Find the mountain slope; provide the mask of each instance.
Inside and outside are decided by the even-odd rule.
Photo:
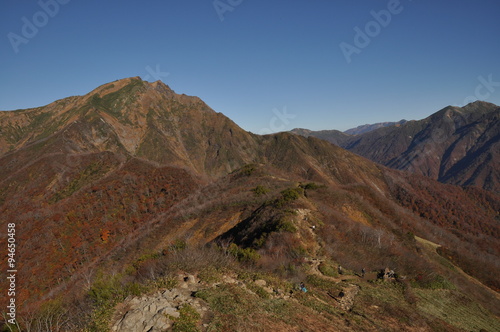
[[[432,286],[451,293],[446,298],[461,298],[465,307],[475,304],[484,315],[480,328],[494,325],[498,314],[498,276],[499,197],[480,189],[468,190],[388,169],[323,140],[286,133],[258,136],[244,131],[223,115],[212,110],[198,98],[176,94],[161,82],[149,83],[133,77],[104,85],[86,95],[67,98],[39,108],[0,113],[0,227],[5,228],[7,223],[16,223],[19,314],[25,324],[65,317],[65,323],[51,330],[109,330],[113,317],[124,318],[120,308],[126,308],[134,298],[175,289],[168,279],[190,271],[210,283],[216,281],[224,285],[197,289],[210,310],[205,322],[214,330],[250,330],[256,326],[277,330],[290,329],[288,318],[305,330],[312,321],[301,318],[300,311],[305,310],[322,323],[320,329],[335,321],[342,330],[368,329],[374,321],[379,327],[390,323],[394,330],[411,328],[456,330],[464,324],[414,308],[414,304],[427,305]],[[376,293],[382,289],[365,283],[353,275],[363,268],[374,272],[389,267],[410,280],[405,289],[422,293],[422,299],[408,297],[390,285],[380,286],[404,302],[401,321],[392,321],[395,308],[390,298]],[[305,279],[312,292],[285,299],[268,298],[246,280],[256,269],[274,281],[276,289],[294,290],[293,284]],[[345,286],[341,278],[324,279],[340,263],[362,287],[353,312],[338,306],[332,291],[340,292]],[[443,256],[423,257],[413,234],[442,245]],[[235,274],[244,279],[251,293],[226,284]],[[227,307],[222,299],[229,294],[241,294],[241,301],[233,299],[234,307]],[[450,267],[449,259],[473,277],[474,283]],[[244,311],[256,309],[263,313],[264,322]],[[0,247],[6,247],[7,236],[0,236]],[[370,301],[384,309],[368,309]],[[0,292],[6,291],[6,282],[1,282]],[[172,309],[180,315],[183,305]],[[409,317],[418,318],[412,327]],[[184,305],[193,302],[190,294]]]
[[[384,127],[399,126],[407,122],[407,121],[403,119],[397,122],[386,122],[371,124],[362,125],[345,131],[343,132],[349,135],[357,135],[364,134],[371,131]]]
[[[67,98],[44,107],[20,112],[1,112],[0,117],[0,151],[7,155],[9,150],[28,149],[35,145],[40,154],[61,152],[61,148],[74,153],[109,151],[143,158],[164,164],[188,166],[200,174],[215,174],[226,171],[248,161],[248,155],[252,155],[257,143],[251,136],[222,115],[215,112],[198,98],[176,94],[161,82],[150,83],[144,82],[138,78],[131,78],[103,85],[84,96]],[[212,160],[221,160],[220,165],[212,165]],[[229,151],[236,152],[230,156]]]
[[[475,102],[461,108],[449,106],[423,120],[417,121],[409,121],[399,126],[386,127],[377,129],[364,134],[338,139],[339,134],[325,135],[321,132],[309,132],[306,136],[313,136],[322,138],[381,164],[394,168],[428,176],[441,182],[469,186],[478,186],[498,193],[500,189],[500,155],[500,108],[496,105],[484,102]]]
[[[314,137],[325,140],[331,143],[339,146],[343,146],[351,137],[351,135],[345,133],[337,130],[331,130],[313,131],[306,129],[296,128],[291,131],[292,133],[306,137]]]

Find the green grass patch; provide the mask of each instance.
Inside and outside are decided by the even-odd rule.
[[[197,327],[201,318],[200,314],[193,308],[189,305],[183,305],[179,310],[180,316],[173,319],[174,323],[172,327],[172,332],[197,332],[201,330]]]
[[[173,277],[168,275],[169,276],[165,276],[158,278],[157,278],[151,282],[154,287],[160,289],[162,288],[171,290],[172,289],[176,287],[177,287],[178,283],[177,279]]]
[[[332,264],[325,262],[321,262],[318,267],[319,270],[323,275],[331,277],[335,277],[335,278],[339,277],[338,270]]]
[[[249,324],[255,324],[255,320],[260,320],[264,318],[267,320],[275,320],[290,321],[290,316],[295,307],[287,301],[282,299],[264,298],[251,293],[237,285],[231,285],[223,284],[218,287],[198,291],[195,296],[204,300],[208,303],[213,312],[213,316],[206,331],[239,331],[241,326],[246,326],[248,331],[252,330]],[[263,326],[258,326],[250,325],[257,330]]]
[[[302,296],[298,297],[300,303],[305,306],[319,313],[324,314],[337,315],[340,313],[331,305],[327,304],[320,301],[319,302],[317,298],[310,296]]]
[[[91,315],[91,319],[85,331],[94,332],[99,332],[108,331],[115,305],[125,300],[128,295],[139,296],[151,290],[151,285],[146,285],[135,282],[122,283],[123,274],[119,274],[112,276],[106,276],[102,274],[99,274],[89,291],[88,294],[94,305],[94,309]]]
[[[440,275],[436,274],[427,277],[417,276],[417,278],[411,282],[411,285],[416,288],[433,289],[454,289],[456,288],[452,283],[442,276]]]
[[[277,230],[280,231],[281,231],[293,233],[297,232],[297,229],[292,222],[285,219],[283,219],[278,223]]]
[[[252,282],[251,282],[247,284],[247,288],[253,292],[258,296],[263,299],[269,299],[271,298],[270,294],[261,287]]]
[[[282,197],[276,198],[273,202],[274,207],[278,208],[282,208],[287,204],[300,198],[303,193],[303,189],[301,188],[289,188],[284,190],[280,193]]]
[[[236,258],[239,262],[252,263],[256,263],[260,258],[260,256],[254,249],[250,248],[241,248],[236,245],[237,244],[232,243],[228,249],[228,252]]]
[[[259,185],[252,189],[253,193],[254,191],[255,196],[259,197],[266,194],[270,191],[270,189],[261,185]]]
[[[317,190],[317,189],[325,187],[325,185],[321,185],[311,182],[312,183],[302,184],[301,182],[300,187],[303,188],[305,190]]]
[[[220,281],[222,278],[223,273],[218,269],[215,267],[210,265],[203,268],[198,274],[198,278],[202,281],[203,281],[207,283],[212,283]]]
[[[488,331],[498,331],[500,324],[497,318],[482,307],[471,300],[462,294],[454,290],[442,289],[435,290],[427,289],[415,289],[414,291],[418,298],[417,308],[429,316],[440,319],[454,326],[467,331],[479,331],[482,329]]]
[[[328,290],[332,288],[335,288],[336,286],[335,282],[322,278],[316,275],[308,275],[305,282],[307,288],[309,289],[308,285],[318,288],[322,290]]]
[[[70,196],[85,185],[89,183],[94,179],[98,178],[101,174],[105,173],[108,169],[107,167],[103,167],[102,163],[98,162],[94,162],[89,165],[79,173],[76,176],[65,188],[53,195],[49,202],[54,204],[60,200]]]

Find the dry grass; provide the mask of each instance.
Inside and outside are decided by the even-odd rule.
[[[469,298],[458,292],[453,290],[437,290],[415,289],[414,291],[419,299],[417,303],[417,308],[429,317],[433,316],[461,329],[469,331],[479,331],[483,329],[487,331],[500,331],[500,320]]]

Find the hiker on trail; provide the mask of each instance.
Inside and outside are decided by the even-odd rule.
[[[366,276],[365,275],[365,268],[362,268],[362,277]]]
[[[342,268],[340,264],[338,267],[338,272],[341,276],[343,273]]]
[[[302,281],[300,284],[300,290],[303,292],[307,292],[307,290],[304,283]]]

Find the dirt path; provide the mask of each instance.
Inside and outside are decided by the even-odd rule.
[[[341,282],[344,278],[337,278],[329,276],[324,275],[319,269],[320,264],[324,262],[324,260],[317,258],[311,258],[306,260],[310,265],[311,268],[310,271],[312,274],[318,276],[323,279],[332,281],[337,283]]]

